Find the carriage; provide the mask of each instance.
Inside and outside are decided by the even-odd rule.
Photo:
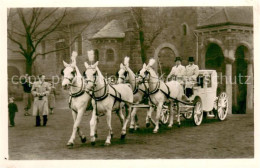
[[[121,139],[124,139],[126,135],[126,127],[131,115],[131,120],[130,129],[133,129],[134,122],[133,118],[137,108],[146,107],[150,107],[149,113],[147,113],[146,124],[150,124],[150,120],[155,126],[153,133],[157,133],[159,128],[159,123],[164,124],[169,123],[168,127],[172,127],[173,123],[173,108],[176,107],[178,124],[180,125],[180,114],[182,114],[184,118],[188,119],[192,118],[195,125],[200,125],[203,119],[204,114],[217,116],[219,120],[223,120],[227,117],[228,103],[227,93],[223,92],[216,98],[217,84],[217,74],[215,70],[200,70],[199,73],[197,82],[193,87],[193,94],[189,99],[191,101],[182,101],[180,96],[183,96],[183,88],[179,82],[173,81],[165,83],[158,77],[156,73],[151,67],[156,61],[151,58],[148,65],[144,64],[137,78],[129,67],[129,59],[127,56],[124,61],[124,65],[120,63],[120,70],[118,84],[115,85],[109,84],[102,74],[98,67],[98,62],[90,66],[86,61],[85,64],[87,77],[85,82],[76,65],[76,59],[77,53],[72,53],[71,64],[64,63],[65,68],[62,72],[63,78],[62,85],[65,89],[70,85],[70,98],[69,107],[71,108],[74,121],[73,129],[71,137],[67,144],[68,147],[72,147],[77,133],[81,139],[82,143],[86,143],[86,137],[80,130],[79,124],[81,121],[83,114],[91,102],[93,107],[92,116],[90,123],[90,128],[91,144],[94,145],[97,134],[97,124],[99,112],[100,113],[106,112],[108,128],[109,126],[108,135],[104,145],[110,145],[113,135],[111,123],[111,112],[115,110],[121,122],[122,129],[121,132]],[[149,100],[149,104],[140,104],[148,94]],[[126,84],[122,84],[122,82],[128,75],[130,83]],[[152,119],[152,112],[156,107],[156,117],[154,121]],[[93,58],[94,54],[92,50],[90,54]],[[122,112],[123,107],[125,111],[125,117]],[[156,100],[156,96],[161,98]]]
[[[228,97],[226,93],[222,91],[217,97],[217,89],[218,85],[217,80],[217,72],[214,70],[199,70],[199,74],[197,78],[197,83],[193,87],[193,95],[189,98],[190,102],[186,102],[177,100],[176,101],[180,102],[180,114],[186,119],[192,119],[195,125],[197,126],[201,124],[204,117],[217,117],[220,121],[225,120],[228,110]],[[160,119],[160,124],[166,124],[169,119],[169,108],[166,103],[162,109]],[[141,104],[133,106],[139,108],[149,108],[149,105]],[[153,121],[152,119],[152,123],[154,123]],[[176,103],[175,106],[176,108]]]
[[[199,125],[202,123],[203,117],[217,117],[220,121],[225,120],[228,110],[228,97],[226,93],[222,91],[217,97],[217,89],[218,85],[217,80],[217,72],[214,70],[199,70],[199,74],[197,78],[197,83],[194,85],[193,90],[193,94],[190,98],[192,105],[188,105],[182,104],[180,107],[180,111],[184,118],[187,119],[193,119],[195,125]]]

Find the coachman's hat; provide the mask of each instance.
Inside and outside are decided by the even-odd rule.
[[[175,59],[175,63],[177,61],[181,61],[181,57],[176,57]]]
[[[194,62],[194,57],[189,57],[188,61],[190,62]]]

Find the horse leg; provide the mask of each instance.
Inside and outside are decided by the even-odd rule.
[[[173,101],[171,101],[170,106],[170,121],[168,127],[171,128],[172,128],[173,124],[174,116],[173,104],[174,105]]]
[[[181,125],[180,117],[180,113],[179,102],[177,102],[177,110],[178,118],[177,116],[178,127],[182,126]]]
[[[135,122],[136,108],[133,108],[133,109],[130,116],[131,116],[130,125],[129,132],[133,133],[134,131]]]
[[[82,117],[84,112],[81,108],[81,110],[78,110],[78,115],[76,112],[72,111],[73,118],[74,120],[73,131],[70,139],[68,143],[67,142],[67,146],[71,147],[74,145],[75,135],[76,137],[76,132],[81,133],[79,134],[82,142],[86,142],[86,137],[83,135],[82,134],[80,131],[79,125],[82,119]]]
[[[139,128],[138,120],[138,116],[136,114],[135,117],[135,130],[138,130]]]
[[[122,112],[122,107],[120,103],[120,107],[119,110],[116,111],[116,113],[120,120],[121,124],[122,128],[125,121],[125,118]]]
[[[96,117],[96,123],[95,130],[95,134],[94,135],[96,139],[98,137],[97,130],[97,124],[99,123],[99,119],[100,118]]]
[[[125,139],[126,133],[126,128],[130,118],[130,115],[129,110],[131,113],[131,106],[127,103],[124,105],[125,107],[126,116],[124,124],[122,128],[121,137],[121,139]]]
[[[160,117],[163,104],[164,103],[160,102],[157,107],[156,115],[155,122],[155,127],[153,131],[153,133],[157,133],[159,128],[159,121]]]
[[[146,127],[148,128],[150,125],[152,113],[154,111],[154,107],[151,106],[149,109],[148,113],[147,111],[146,122]]]
[[[97,122],[98,118],[97,120],[96,110],[97,109],[93,108],[92,116],[90,122],[90,130],[91,144],[94,145],[95,145],[95,141],[96,135],[95,137],[96,131],[96,126]]]
[[[108,112],[107,110],[106,117],[108,128],[108,134],[105,144],[107,146],[111,144],[111,140],[113,132],[112,134],[111,118],[112,117],[111,113],[111,110],[109,110]]]

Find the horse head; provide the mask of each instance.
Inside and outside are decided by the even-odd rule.
[[[99,83],[99,75],[101,75],[99,70],[97,66],[98,65],[98,61],[93,65],[89,65],[86,61],[84,64],[86,68],[85,74],[87,77],[87,83],[86,88],[90,90],[93,90],[95,87],[97,83],[98,81]]]
[[[154,71],[152,67],[155,63],[156,62],[155,59],[151,58],[153,59],[150,59],[148,64],[147,65],[144,63],[142,68],[139,73],[138,82],[143,82],[148,80],[148,76],[150,78],[151,76],[155,76],[156,73]]]
[[[123,65],[121,62],[120,66],[120,70],[118,72],[118,83],[122,83],[127,79],[128,75],[128,71],[126,65]]]
[[[69,64],[64,61],[63,62],[63,63],[65,67],[61,72],[61,73],[63,76],[62,87],[66,89],[73,83],[75,78],[76,78],[77,74],[76,76],[77,72],[76,74],[76,62],[74,61],[70,64]]]

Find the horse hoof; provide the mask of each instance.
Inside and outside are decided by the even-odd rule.
[[[168,125],[168,128],[172,128],[172,125]]]
[[[70,149],[74,147],[73,146],[74,144],[70,142],[69,143],[68,142],[66,146]]]
[[[93,135],[96,137],[94,138],[98,138],[98,134]]]
[[[95,146],[95,142],[91,142],[91,145],[94,146]]]
[[[113,138],[113,134],[111,134],[111,140]]]
[[[178,124],[179,129],[181,126],[181,124]]]
[[[112,143],[105,142],[106,143],[103,145],[108,146]]]
[[[157,130],[155,131],[154,129],[153,133],[155,134],[159,132]]]
[[[150,123],[146,123],[146,128],[150,127]]]
[[[126,134],[122,134],[124,135],[121,135],[121,140],[124,140],[126,136]]]
[[[129,131],[129,133],[134,133],[134,128],[130,128]]]
[[[82,138],[81,137],[81,142],[84,143],[86,143],[86,139],[87,141],[86,137]]]

